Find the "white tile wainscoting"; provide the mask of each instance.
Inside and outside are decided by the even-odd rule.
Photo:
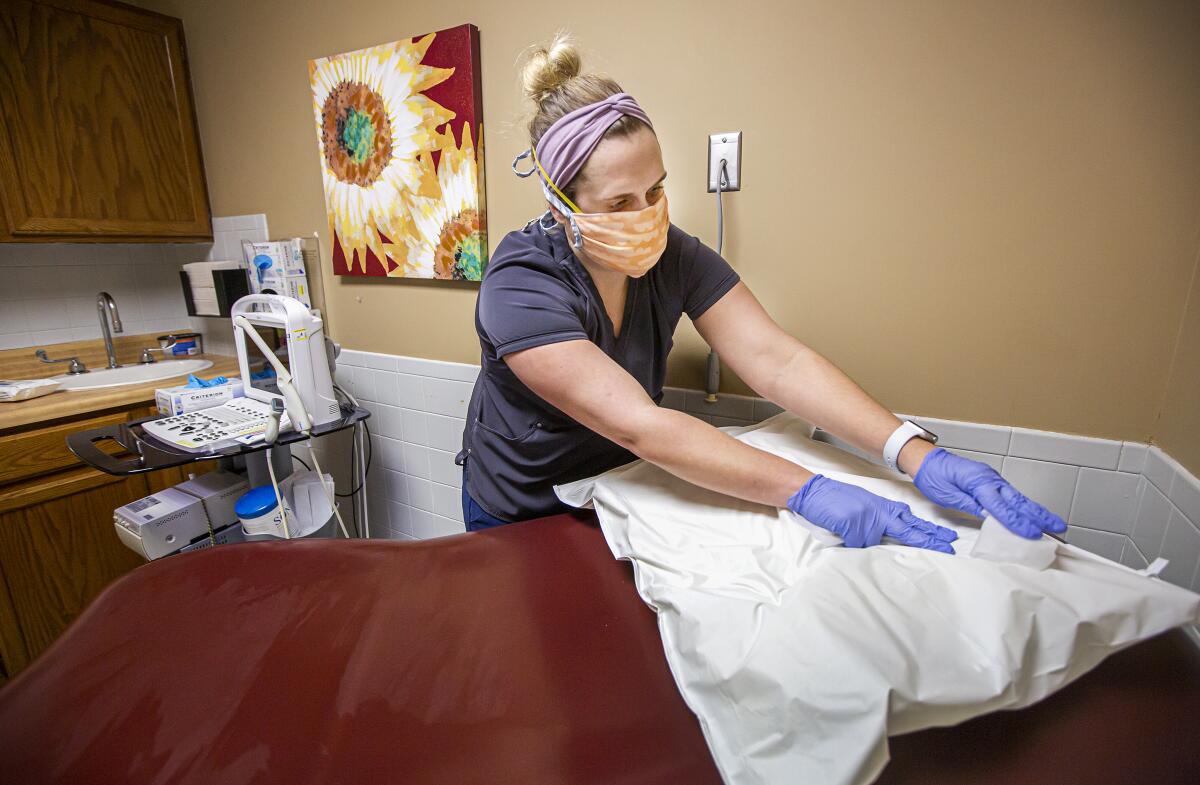
[[[372,436],[373,461],[368,481],[368,511],[372,535],[403,539],[420,539],[464,532],[461,502],[461,469],[453,460],[461,445],[467,407],[479,366],[390,355],[344,350],[338,360],[336,381],[373,413],[368,423]]]
[[[1200,481],[1156,446],[1001,426],[985,426],[921,417],[912,417],[940,436],[944,447],[991,464],[1025,494],[1062,516],[1068,523],[1067,541],[1138,570],[1160,556],[1171,561],[1161,577],[1175,584],[1195,591],[1200,590]]]
[[[1026,494],[1068,520],[1067,541],[1138,570],[1160,556],[1171,560],[1161,577],[1180,586],[1200,591],[1200,481],[1158,448],[1142,444],[1016,428],[910,416],[937,434],[944,447],[992,465]],[[346,350],[338,360],[337,380],[373,412],[370,422],[375,453],[367,494],[373,532],[378,536],[419,539],[462,532],[461,470],[452,460],[460,445],[468,401],[479,369],[474,365]],[[666,388],[662,405],[685,411],[717,426],[740,426],[760,421],[781,411],[778,406],[758,398],[722,394],[716,403],[706,402],[702,391]],[[813,438],[841,445],[838,440],[818,429]]]

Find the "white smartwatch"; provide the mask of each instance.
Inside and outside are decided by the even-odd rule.
[[[899,470],[897,460],[901,450],[907,442],[913,438],[922,438],[936,445],[938,436],[910,420],[906,420],[897,428],[887,440],[883,449],[883,458],[887,466],[894,470]]]

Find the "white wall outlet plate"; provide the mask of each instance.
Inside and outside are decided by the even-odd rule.
[[[710,193],[716,192],[721,169],[721,161],[727,162],[725,168],[727,179],[722,183],[721,192],[740,191],[740,179],[742,139],[742,131],[709,135],[707,190]]]

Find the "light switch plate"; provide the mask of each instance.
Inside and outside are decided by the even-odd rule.
[[[721,187],[722,192],[740,190],[741,149],[742,131],[714,134],[709,137],[709,144],[707,188],[709,193],[716,192],[720,170],[721,161],[725,159],[727,180]]]

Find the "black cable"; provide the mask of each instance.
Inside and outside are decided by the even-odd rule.
[[[366,455],[366,470],[363,475],[364,479],[364,483],[360,483],[359,486],[344,494],[335,494],[340,498],[349,498],[362,491],[365,486],[365,478],[369,473],[371,467],[373,456],[373,449],[371,441],[371,433],[365,419],[359,422],[366,432],[366,445],[365,449]]]
[[[371,439],[371,432],[365,419],[360,422],[366,433],[366,444],[364,450],[366,454],[366,469],[363,473],[364,482],[349,492],[344,494],[334,493],[337,498],[349,498],[363,490],[366,478],[369,474],[373,459],[373,447]],[[334,384],[333,389],[343,395],[348,401],[352,400],[350,395],[338,385]],[[352,458],[356,451],[352,450]]]
[[[374,455],[374,451],[371,445],[371,426],[368,426],[366,420],[359,420],[363,430],[367,431],[366,443],[367,465],[367,471],[361,474],[366,478],[371,474],[371,460]],[[338,493],[337,497],[348,498],[353,496],[364,488],[365,484],[358,484],[360,485],[348,493]]]
[[[727,163],[726,159],[722,159],[720,165],[716,194],[717,194],[717,252],[720,256],[723,246],[723,211],[722,198],[723,186],[728,186],[727,171]]]
[[[293,460],[297,461],[306,468],[305,469],[310,471],[313,469],[305,461],[294,454],[292,454]]]
[[[361,435],[356,424],[352,429],[351,444],[351,475],[352,479],[358,477],[361,468],[359,465],[359,450],[358,445]],[[358,505],[354,503],[353,493],[350,498],[352,506],[352,515],[355,538],[362,538],[362,527],[359,512]],[[335,487],[335,496],[337,495]]]
[[[362,420],[361,422],[367,436],[366,445],[366,471],[364,472],[364,476],[368,475],[370,470],[373,457],[373,447],[371,441],[371,433],[366,420]]]

